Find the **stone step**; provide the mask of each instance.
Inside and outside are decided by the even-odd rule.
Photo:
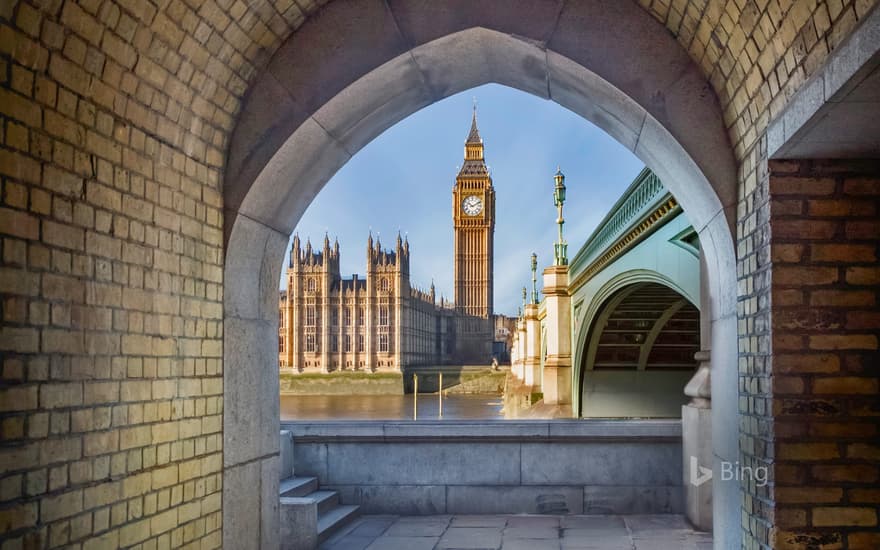
[[[325,490],[317,490],[306,496],[315,500],[317,505],[317,511],[319,516],[329,511],[338,505],[339,505],[339,495],[337,491]]]
[[[292,477],[281,480],[279,490],[281,497],[302,497],[310,494],[318,489],[318,479],[315,477]]]
[[[324,541],[328,538],[335,532],[357,517],[359,513],[359,506],[355,505],[340,505],[331,509],[323,514],[319,514],[318,521],[318,539],[319,543]]]

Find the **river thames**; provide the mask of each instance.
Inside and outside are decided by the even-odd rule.
[[[404,395],[281,395],[280,400],[281,421],[307,420],[398,420],[413,419],[413,394]],[[504,420],[502,409],[502,396],[493,394],[454,394],[443,397],[442,419],[489,419]],[[435,420],[439,418],[438,394],[418,394],[418,420]]]

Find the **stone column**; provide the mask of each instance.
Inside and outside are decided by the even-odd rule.
[[[390,320],[394,329],[393,335],[389,336],[392,340],[390,345],[394,355],[394,368],[402,372],[404,367],[403,362],[404,353],[403,346],[403,327],[405,323],[410,329],[412,321],[407,318],[407,314],[404,310],[404,305],[399,288],[395,295],[394,302],[394,319]]]
[[[517,354],[518,358],[517,371],[517,377],[520,381],[524,379],[524,363],[526,356],[527,336],[525,320],[521,318],[517,320],[518,344]]]
[[[544,403],[555,405],[571,405],[572,376],[571,353],[571,300],[568,290],[568,265],[555,265],[545,269],[543,273],[543,291],[546,307],[546,344],[547,354],[544,365],[543,378]]]
[[[303,300],[297,291],[291,301],[291,322],[292,326],[290,343],[291,351],[291,364],[298,372],[302,372],[304,368],[303,349],[303,304]],[[299,276],[294,283],[297,288],[300,282]]]
[[[683,482],[685,490],[685,514],[689,521],[700,530],[712,531],[712,483],[707,473],[713,469],[711,406],[711,375],[710,371],[711,341],[711,314],[709,290],[705,261],[701,257],[701,286],[700,329],[701,351],[697,352],[694,357],[698,364],[697,371],[685,387],[683,392],[690,398],[690,402],[682,406],[682,428]]]
[[[514,332],[511,339],[511,347],[509,351],[509,356],[511,368],[511,372],[515,377],[516,373],[516,367],[517,359],[516,350],[518,343],[517,341],[518,339],[516,332]]]
[[[358,356],[363,357],[365,362],[364,368],[368,371],[375,371],[376,359],[375,355],[374,338],[373,315],[376,302],[374,288],[377,282],[377,278],[374,273],[372,276],[368,277],[366,285],[366,296],[362,303],[364,308],[356,306],[352,316],[359,335],[362,326],[364,338],[364,352]],[[361,309],[363,309],[363,326],[359,324],[361,316]],[[355,345],[357,345],[357,336],[355,339]]]
[[[712,531],[712,488],[711,477],[707,473],[712,471],[713,459],[711,425],[710,351],[702,350],[695,354],[699,366],[695,375],[685,387],[685,394],[691,398],[690,402],[682,407],[682,443],[685,497],[685,513],[689,521],[700,530]]]
[[[327,373],[332,371],[330,348],[330,281],[326,274],[322,278],[322,291],[319,304],[319,317],[317,327],[320,332],[320,342],[321,372]]]
[[[528,386],[533,386],[539,383],[541,378],[541,374],[538,370],[540,367],[540,352],[541,348],[540,335],[540,323],[538,319],[538,304],[531,303],[526,305],[524,313],[524,321],[526,338],[525,347],[525,356],[522,361],[523,367],[523,377],[524,383]]]

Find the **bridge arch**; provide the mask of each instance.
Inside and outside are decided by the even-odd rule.
[[[587,417],[680,417],[680,408],[686,401],[683,390],[697,366],[694,355],[700,348],[700,318],[699,303],[688,297],[682,287],[660,274],[643,272],[623,274],[605,287],[592,304],[579,330],[575,382],[581,398],[578,403],[577,415]]]
[[[585,360],[584,351],[588,345],[588,337],[603,307],[613,296],[618,295],[627,288],[634,288],[640,284],[657,284],[671,289],[683,297],[696,308],[700,309],[699,287],[693,288],[693,285],[683,286],[671,276],[656,271],[645,269],[632,269],[611,276],[596,289],[587,293],[589,300],[574,303],[575,316],[574,320],[575,338],[572,343],[573,347],[572,364],[574,368],[573,386],[575,389],[573,397],[573,409],[577,414],[581,408],[580,398],[583,381],[583,373],[582,366]]]
[[[457,92],[491,82],[507,85],[559,103],[605,130],[647,163],[680,201],[700,235],[708,263],[715,333],[725,337],[713,348],[718,422],[717,458],[734,461],[737,457],[735,266],[731,225],[736,197],[736,167],[717,99],[705,76],[665,28],[633,2],[590,1],[565,4],[559,14],[536,9],[533,2],[512,3],[503,10],[432,13],[440,3],[426,3],[418,10],[406,3],[354,0],[330,3],[286,40],[250,87],[230,143],[224,177],[226,261],[224,271],[224,546],[240,548],[273,546],[277,540],[277,489],[271,482],[278,460],[278,401],[264,396],[276,394],[277,294],[283,252],[290,232],[320,189],[349,158],[385,129],[421,108]],[[739,488],[730,484],[716,489],[715,518],[739,518]],[[739,525],[735,522],[716,526],[716,538],[738,547]]]

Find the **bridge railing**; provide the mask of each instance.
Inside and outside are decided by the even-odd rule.
[[[671,196],[657,176],[647,166],[639,174],[610,210],[572,260],[570,266],[570,281],[574,281],[579,273],[586,269],[623,235],[638,224],[642,219]]]

